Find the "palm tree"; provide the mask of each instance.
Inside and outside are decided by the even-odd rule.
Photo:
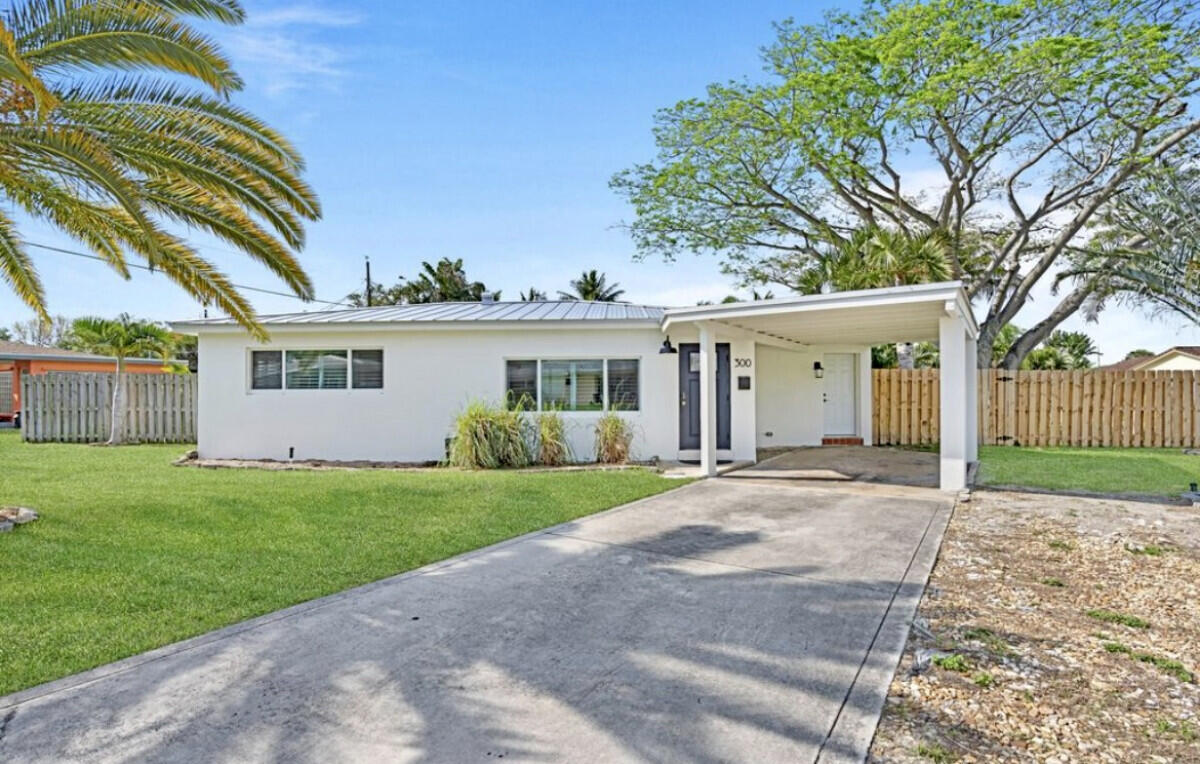
[[[443,257],[435,266],[426,261],[422,263],[422,271],[418,277],[403,284],[398,291],[402,302],[409,303],[457,302],[479,301],[487,290],[486,286],[481,282],[468,282],[462,259],[451,260]],[[498,296],[500,292],[495,292],[493,296]]]
[[[619,284],[607,285],[606,274],[593,270],[582,272],[580,278],[571,280],[570,285],[572,292],[559,291],[559,297],[563,300],[577,300],[601,302],[617,302],[624,293],[624,290],[618,289]]]
[[[527,292],[520,292],[520,298],[522,302],[533,302],[546,301],[547,297],[546,293],[534,287],[530,287]]]
[[[116,358],[116,380],[114,385],[111,407],[111,433],[107,444],[114,445],[122,443],[124,439],[124,429],[121,425],[124,411],[125,362],[128,357],[160,357],[167,363],[174,345],[171,333],[168,329],[151,322],[134,320],[127,314],[121,314],[116,320],[93,317],[77,318],[73,325],[73,340],[76,347],[97,354]]]
[[[849,237],[840,237],[807,259],[799,274],[798,291],[805,294],[877,288],[943,281],[951,276],[950,258],[952,242],[945,232],[936,230],[915,236],[879,227],[867,227],[854,230]],[[914,349],[912,343],[897,343],[897,357],[899,368],[914,368]]]
[[[218,269],[166,226],[186,226],[213,235],[273,271],[298,297],[312,298],[313,286],[293,254],[304,245],[303,221],[320,217],[319,202],[300,176],[304,160],[281,134],[226,99],[243,84],[215,43],[187,21],[238,24],[245,18],[239,0],[13,0],[0,14],[0,212],[0,276],[42,320],[48,317],[43,286],[14,222],[5,208],[17,209],[68,234],[97,255],[122,277],[129,278],[129,256],[139,258],[203,303],[215,305],[259,337],[265,336],[249,303]]]
[[[1093,365],[1091,358],[1098,350],[1093,339],[1084,332],[1074,331],[1056,330],[1050,334],[1044,343],[1045,347],[1058,351],[1064,358],[1069,369],[1087,369]]]

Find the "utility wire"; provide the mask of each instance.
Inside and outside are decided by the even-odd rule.
[[[230,284],[239,289],[300,300],[306,302],[316,302],[331,306],[354,307],[353,305],[344,302],[323,300],[314,298],[310,301],[291,293],[263,288],[233,283]],[[88,253],[70,250],[26,241],[25,245],[48,251],[80,257],[107,263],[104,258]],[[135,263],[128,263],[128,267],[153,272],[155,270],[147,266]]]

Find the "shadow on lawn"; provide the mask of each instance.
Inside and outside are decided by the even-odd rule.
[[[691,559],[551,534],[501,547],[400,582],[382,581],[296,610],[230,638],[198,643],[126,673],[20,705],[0,743],[0,760],[379,760],[458,761],[505,757],[523,760],[800,760],[821,747],[901,578],[852,585],[809,577],[820,569],[802,564],[771,574],[698,561],[695,556],[756,544],[761,533],[728,531],[714,525],[690,525],[638,539],[640,548],[681,548]],[[824,754],[835,757],[855,754],[833,745]]]

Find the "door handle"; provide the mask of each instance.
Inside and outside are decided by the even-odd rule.
[[[685,394],[681,396],[681,401],[680,403],[681,407],[687,405],[687,401],[686,394]]]

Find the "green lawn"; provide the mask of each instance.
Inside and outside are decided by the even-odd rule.
[[[54,679],[210,630],[672,488],[681,484],[645,470],[518,473],[215,470],[173,467],[168,463],[186,449],[180,446],[134,446],[118,448],[22,443],[17,432],[0,430],[0,504],[29,505],[43,514],[40,520],[0,536],[0,695]]]
[[[1051,490],[1175,496],[1188,489],[1189,482],[1200,481],[1200,456],[1184,455],[1180,449],[1121,448],[1083,448],[983,447],[981,453],[980,484],[997,486],[1021,486]]]

